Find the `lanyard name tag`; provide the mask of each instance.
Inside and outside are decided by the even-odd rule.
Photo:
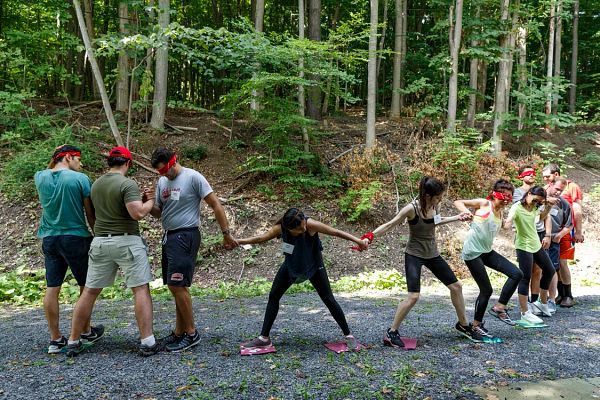
[[[170,196],[171,200],[178,201],[180,198],[180,192],[178,191],[171,191]]]
[[[558,214],[558,209],[554,208],[553,207],[550,211],[551,216],[557,216]]]
[[[442,221],[442,216],[439,214],[435,214],[433,220],[434,218],[434,224],[436,224],[436,225],[441,223]]]
[[[294,249],[294,245],[287,243],[284,242],[282,245],[282,252],[285,254],[293,254]]]

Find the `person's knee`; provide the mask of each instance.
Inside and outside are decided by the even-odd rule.
[[[409,292],[406,301],[412,306],[414,306],[418,301],[420,297],[420,293],[418,292]]]
[[[168,285],[168,287],[170,291],[173,295],[177,295],[188,292],[188,288],[184,286],[178,286]]]
[[[488,299],[492,296],[493,292],[493,288],[491,287],[485,287],[480,289],[480,296],[484,297]]]
[[[460,281],[457,281],[447,286],[450,291],[454,293],[462,293],[462,285]]]
[[[516,269],[511,273],[510,278],[517,281],[521,281],[524,277],[524,273],[520,270],[518,269]]]

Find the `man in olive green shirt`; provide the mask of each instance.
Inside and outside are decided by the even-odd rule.
[[[72,328],[67,349],[67,356],[73,357],[86,349],[80,339],[83,323],[91,315],[94,304],[102,289],[113,284],[119,267],[123,272],[126,285],[134,292],[135,312],[141,339],[138,352],[144,356],[155,354],[159,348],[153,334],[153,313],[149,285],[152,275],[147,255],[146,244],[140,236],[138,220],[142,219],[151,211],[154,204],[154,191],[147,191],[141,196],[137,183],[125,176],[132,163],[131,153],[125,147],[115,147],[110,152],[107,160],[110,170],[92,185],[91,196],[96,212],[95,237],[91,245],[89,255],[89,268],[85,288],[74,310]]]

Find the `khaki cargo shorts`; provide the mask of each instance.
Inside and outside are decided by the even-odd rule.
[[[89,252],[88,272],[85,286],[89,288],[104,288],[114,284],[115,279],[118,268],[120,268],[124,274],[126,286],[130,288],[141,286],[148,283],[153,279],[150,266],[148,261],[147,248],[144,241],[140,236],[132,235],[125,235],[123,236],[101,237],[95,237],[91,244]]]

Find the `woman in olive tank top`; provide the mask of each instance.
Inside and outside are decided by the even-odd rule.
[[[257,236],[237,240],[239,245],[261,243],[280,237],[282,241],[282,249],[285,259],[274,279],[265,313],[261,335],[245,345],[245,347],[265,347],[271,345],[270,332],[279,310],[279,301],[292,284],[309,280],[331,313],[343,332],[348,348],[353,351],[358,351],[358,342],[350,331],[343,311],[333,296],[329,281],[322,258],[322,245],[318,233],[339,237],[356,243],[359,250],[366,250],[369,246],[358,238],[346,232],[334,228],[313,219],[306,217],[302,211],[296,208],[290,208],[281,219],[274,224],[267,232]]]
[[[438,212],[438,206],[445,190],[444,184],[435,178],[426,176],[421,179],[419,186],[419,197],[414,201],[408,204],[390,221],[380,226],[371,233],[366,234],[364,241],[368,244],[375,238],[381,236],[391,230],[395,226],[407,220],[409,227],[409,237],[405,252],[405,272],[409,296],[399,303],[392,325],[385,334],[383,344],[394,347],[404,347],[398,329],[401,323],[419,299],[420,287],[421,269],[424,264],[450,291],[450,296],[459,320],[455,328],[464,335],[470,336],[472,331],[466,317],[462,286],[447,263],[440,255],[437,246],[435,235],[435,226],[455,221],[466,220],[470,217],[469,212],[451,217],[441,217]]]

